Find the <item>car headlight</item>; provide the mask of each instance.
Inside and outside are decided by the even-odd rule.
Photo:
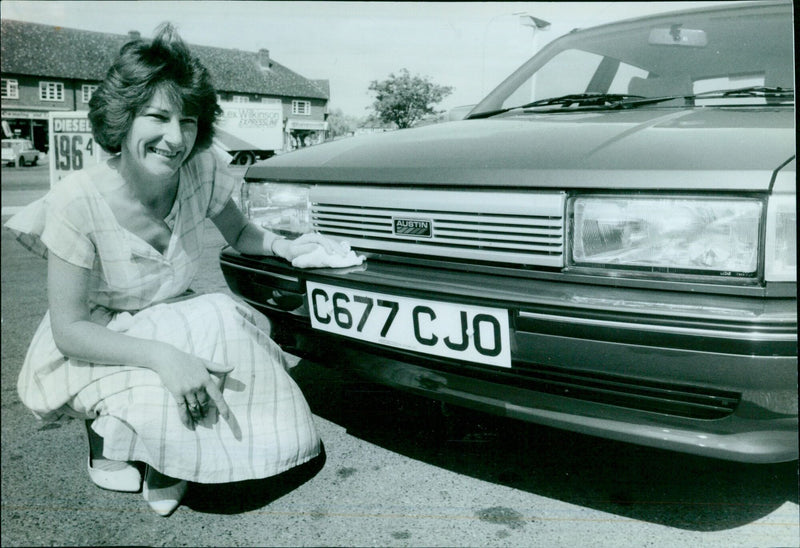
[[[763,202],[757,199],[739,198],[726,198],[716,199],[698,196],[684,197],[628,197],[595,195],[572,198],[571,206],[572,220],[571,265],[608,269],[610,274],[617,270],[662,275],[698,275],[753,278],[758,274],[759,241]]]
[[[285,236],[294,237],[312,230],[310,218],[309,186],[268,182],[246,182],[242,185],[241,196],[242,208],[250,219],[271,231]]]

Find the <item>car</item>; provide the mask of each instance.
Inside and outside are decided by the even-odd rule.
[[[548,44],[478,103],[463,120],[341,140],[285,154],[247,168],[240,201],[250,217],[273,231],[292,237],[312,230],[346,242],[367,261],[351,268],[301,270],[278,258],[247,256],[223,247],[218,260],[230,290],[270,317],[273,338],[289,353],[355,372],[377,382],[443,402],[580,433],[694,455],[750,463],[786,462],[798,459],[796,192],[793,20],[790,2],[756,2],[687,9],[576,30]]]
[[[5,165],[22,167],[27,164],[35,166],[39,160],[40,152],[35,148],[30,140],[26,139],[2,139],[2,163]]]

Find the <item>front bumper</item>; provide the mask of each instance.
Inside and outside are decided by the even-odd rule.
[[[376,260],[352,269],[299,270],[273,258],[250,258],[225,248],[221,255],[221,266],[229,288],[272,319],[274,339],[291,352],[347,366],[376,381],[447,402],[528,421],[619,440],[695,454],[746,462],[779,462],[798,458],[796,300],[696,294],[645,289],[627,289],[527,278],[501,277],[483,273],[450,271]],[[507,369],[468,363],[360,341],[312,330],[304,297],[306,280],[388,294],[509,309],[511,321],[512,367]]]

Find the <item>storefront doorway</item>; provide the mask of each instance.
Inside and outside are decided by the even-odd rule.
[[[45,112],[4,112],[2,116],[3,126],[3,136],[6,137],[7,131],[11,133],[10,137],[17,138],[28,139],[32,141],[35,148],[40,151],[46,153],[49,147],[48,132],[48,114]]]

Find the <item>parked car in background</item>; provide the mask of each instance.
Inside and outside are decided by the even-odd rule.
[[[583,433],[703,456],[755,463],[789,461],[798,458],[795,102],[792,3],[759,1],[661,14],[572,32],[550,43],[495,89],[461,121],[343,140],[282,155],[248,168],[241,199],[250,216],[270,229],[292,236],[312,230],[349,242],[368,261],[350,269],[300,270],[276,258],[244,256],[226,247],[219,258],[230,289],[271,317],[275,339],[290,352],[353,369],[377,381],[446,402]]]
[[[3,165],[16,166],[33,165],[37,165],[39,160],[40,152],[35,148],[30,140],[24,139],[2,139],[2,161]]]

